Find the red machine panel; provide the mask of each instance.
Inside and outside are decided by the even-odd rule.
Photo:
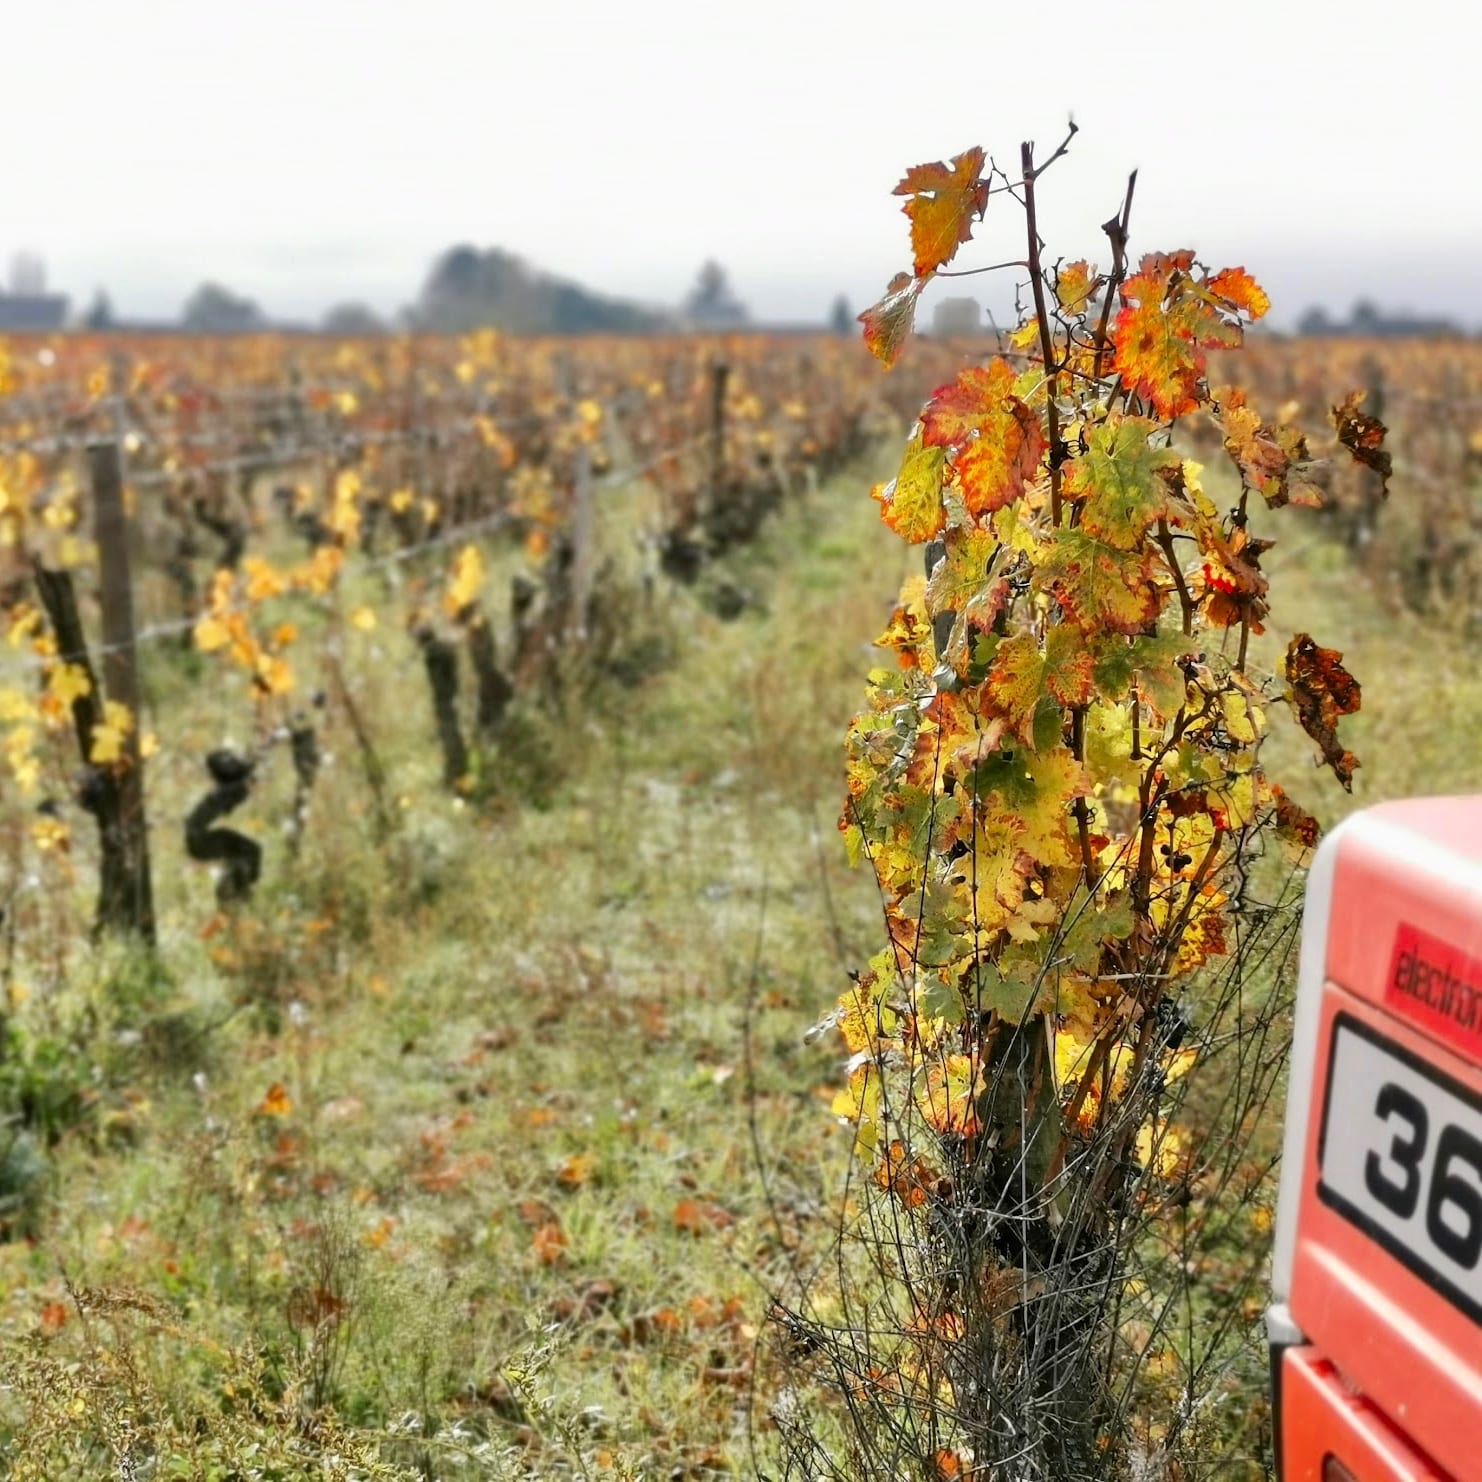
[[[1284,1459],[1283,1482],[1446,1482],[1444,1475],[1435,1469],[1372,1407],[1348,1390],[1333,1365],[1310,1349],[1289,1349],[1283,1359],[1282,1385],[1284,1426],[1288,1443]]]
[[[1295,1373],[1299,1353],[1332,1367],[1325,1380],[1398,1435],[1429,1470],[1392,1472],[1371,1459],[1344,1464],[1357,1482],[1393,1477],[1482,1477],[1482,799],[1447,799],[1388,805],[1351,818],[1324,846],[1307,910],[1292,1080],[1275,1277],[1284,1342],[1309,1345],[1285,1353],[1280,1373]],[[1337,1414],[1333,1407],[1303,1408],[1282,1395],[1283,1451],[1291,1480],[1298,1455],[1321,1456],[1322,1436],[1297,1429],[1301,1415]]]

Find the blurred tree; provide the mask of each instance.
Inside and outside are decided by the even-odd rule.
[[[342,337],[361,337],[378,335],[386,332],[387,324],[368,306],[359,302],[346,302],[332,307],[325,315],[322,326],[325,333]]]
[[[91,303],[83,315],[81,322],[83,328],[96,332],[109,330],[115,327],[116,321],[110,298],[105,289],[99,288],[95,293]]]
[[[684,317],[693,327],[703,329],[723,329],[747,323],[749,318],[747,308],[733,295],[724,269],[713,258],[702,265],[695,284],[683,305]]]
[[[267,321],[256,302],[234,294],[219,284],[208,282],[198,287],[186,304],[182,314],[182,325],[187,331],[197,333],[230,333],[260,330],[267,327]]]
[[[841,294],[834,301],[830,312],[829,323],[833,332],[841,336],[848,336],[854,332],[855,318],[847,297]]]
[[[667,317],[626,301],[594,294],[577,284],[538,271],[513,254],[497,247],[481,251],[466,244],[451,248],[435,261],[410,317],[417,328],[443,332],[458,332],[487,325],[527,333],[642,332],[667,327]]]
[[[1346,320],[1334,319],[1322,306],[1315,306],[1304,312],[1297,322],[1297,334],[1305,336],[1343,335],[1365,337],[1401,337],[1418,336],[1441,337],[1459,336],[1465,332],[1458,322],[1446,317],[1418,315],[1407,310],[1393,311],[1380,309],[1372,300],[1362,299],[1355,303]]]

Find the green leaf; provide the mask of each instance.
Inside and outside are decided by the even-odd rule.
[[[1060,744],[1063,738],[1063,713],[1061,707],[1052,695],[1043,695],[1038,701],[1033,719],[1031,741],[1035,751],[1042,752]]]
[[[1112,896],[1100,891],[1094,896],[1083,884],[1078,886],[1065,911],[1066,929],[1057,945],[1056,957],[1068,957],[1070,966],[1080,973],[1089,974],[1097,970],[1103,942],[1124,940],[1134,929],[1134,917],[1130,894],[1124,891]]]
[[[1175,712],[1183,702],[1187,682],[1179,662],[1197,649],[1196,639],[1178,632],[1167,634],[1134,637],[1129,640],[1117,635],[1107,635],[1093,642],[1093,678],[1096,691],[1108,701],[1122,701],[1129,695],[1133,681],[1137,684],[1140,699],[1160,715],[1165,717]]]
[[[955,1027],[961,1024],[965,1016],[965,1008],[961,992],[955,985],[942,982],[940,978],[934,975],[925,979],[918,990],[916,1004],[918,1014],[926,1018],[945,1021],[948,1026]]]
[[[1037,982],[1040,972],[1037,960],[1032,954],[1022,954],[1015,958],[1005,952],[1004,962],[998,965],[981,960],[970,972],[964,986],[967,1001],[977,1010],[985,1012],[991,1010],[1010,1023],[1018,1024],[1033,1010],[1038,993]]]
[[[1129,417],[1105,422],[1091,431],[1087,453],[1067,464],[1066,491],[1069,498],[1083,500],[1080,527],[1087,535],[1119,550],[1132,551],[1140,547],[1149,527],[1166,510],[1168,489],[1158,470],[1179,464],[1178,456],[1166,448],[1155,448],[1148,440],[1159,428],[1147,419]]]

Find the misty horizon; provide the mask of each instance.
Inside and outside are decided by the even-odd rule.
[[[417,7],[321,0],[309,8],[270,0],[247,10],[160,0],[126,20],[80,0],[55,0],[7,19],[15,70],[7,103],[37,141],[9,160],[0,262],[24,247],[45,256],[51,283],[82,308],[101,287],[124,318],[172,318],[201,281],[217,281],[280,320],[314,319],[346,300],[392,315],[415,296],[437,254],[457,242],[508,249],[542,271],[639,304],[676,304],[707,257],[721,264],[758,321],[821,321],[841,293],[857,313],[905,263],[904,225],[893,187],[907,167],[979,144],[1009,163],[1026,137],[1050,147],[1073,115],[1081,131],[1042,186],[1041,232],[1052,254],[1106,261],[1100,225],[1120,202],[1129,170],[1140,170],[1131,224],[1133,254],[1191,246],[1212,264],[1244,264],[1269,291],[1278,328],[1315,306],[1342,315],[1358,300],[1477,326],[1482,308],[1460,294],[1482,249],[1482,198],[1413,165],[1482,135],[1482,105],[1474,92],[1437,84],[1436,26],[1409,12],[1403,28],[1334,23],[1326,8],[1255,3],[1244,12],[1240,43],[1219,77],[1183,75],[1177,47],[1076,0],[1055,14],[1053,81],[1029,61],[1051,38],[1018,15],[974,25],[959,17],[882,44],[901,30],[898,11],[879,3],[790,7],[768,0],[722,16],[651,3],[624,13],[572,1],[519,11],[434,0]],[[966,268],[1022,254],[1019,225],[993,206],[961,255]],[[997,59],[985,94],[944,50],[958,43]],[[1012,312],[1012,277],[974,280],[973,292],[1000,321]],[[1467,56],[1476,13],[1445,20],[1451,55]],[[1156,75],[1165,85],[1132,88],[1115,80]],[[1079,33],[1097,37],[1093,49],[1063,49]]]
[[[673,313],[693,284],[702,262],[669,278],[647,270],[615,272],[605,280],[586,278],[501,243],[465,239],[438,247],[370,250],[363,244],[300,248],[281,244],[193,262],[182,251],[176,261],[158,254],[114,263],[111,275],[89,256],[47,252],[45,244],[0,241],[0,265],[22,252],[40,258],[46,270],[46,292],[66,296],[75,319],[103,292],[118,320],[155,324],[177,321],[191,295],[204,284],[216,284],[254,302],[273,323],[317,323],[338,305],[362,304],[391,324],[413,306],[436,262],[456,246],[511,249],[535,270],[576,283],[589,292]],[[1474,259],[1470,253],[1367,265],[1350,259],[1339,277],[1329,257],[1314,253],[1245,263],[1272,295],[1271,329],[1291,329],[1306,312],[1317,308],[1340,320],[1364,302],[1389,315],[1446,318],[1468,332],[1482,328],[1482,302],[1471,308],[1453,301],[1454,283],[1463,280]],[[856,272],[850,279],[778,273],[775,269],[747,272],[716,253],[738,297],[755,323],[826,323],[833,303],[842,295],[856,314],[884,289]],[[970,296],[998,323],[1013,322],[1013,278],[1000,273],[995,279],[935,282],[924,297],[924,323],[934,304],[945,297]]]

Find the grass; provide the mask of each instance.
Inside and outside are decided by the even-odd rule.
[[[349,735],[329,716],[326,769],[298,862],[274,841],[292,789],[286,757],[273,753],[255,800],[230,822],[270,844],[263,887],[248,910],[222,918],[203,873],[180,854],[176,821],[202,789],[199,758],[218,739],[232,684],[193,660],[163,659],[149,675],[167,730],[151,781],[166,983],[145,983],[140,1004],[121,1002],[122,963],[69,950],[61,973],[36,960],[33,1015],[57,1027],[90,1024],[97,1114],[49,1152],[53,1192],[34,1241],[0,1246],[5,1340],[94,1375],[101,1354],[128,1354],[128,1385],[65,1387],[39,1407],[62,1437],[37,1465],[109,1474],[108,1453],[162,1438],[189,1474],[244,1427],[292,1447],[303,1415],[327,1405],[414,1475],[584,1472],[675,1476],[747,1469],[755,1344],[771,1291],[825,1234],[848,1148],[826,1112],[836,1055],[802,1039],[873,941],[871,882],[842,869],[834,826],[840,791],[840,739],[901,561],[854,478],[794,506],[730,575],[765,605],[727,625],[682,592],[663,592],[641,625],[667,639],[673,665],[640,683],[571,694],[562,714],[528,716],[512,753],[493,757],[482,807],[442,791],[417,655],[403,634],[377,629],[349,657],[401,819],[383,852],[369,845],[369,800]],[[57,940],[79,930],[58,905]],[[744,1091],[754,1075],[754,1145]],[[245,1393],[257,1418],[232,1414]]]
[[[872,881],[844,869],[834,826],[841,790],[841,737],[906,560],[854,475],[792,505],[726,574],[757,602],[729,624],[684,592],[661,588],[634,620],[651,672],[627,683],[576,681],[559,711],[530,714],[485,769],[478,803],[442,790],[422,675],[412,641],[389,624],[347,637],[346,662],[387,772],[398,827],[383,849],[371,844],[372,807],[352,738],[332,704],[320,722],[328,756],[299,860],[282,843],[293,779],[284,748],[271,753],[253,803],[231,822],[269,844],[264,883],[250,907],[226,918],[179,844],[179,821],[203,788],[202,755],[250,714],[236,681],[194,656],[155,652],[148,677],[163,748],[150,779],[165,971],[84,945],[88,888],[55,858],[24,907],[33,947],[12,978],[16,1019],[73,1057],[79,1107],[52,1146],[37,1138],[47,1192],[26,1238],[0,1246],[0,1347],[9,1394],[0,1396],[0,1453],[16,1476],[115,1476],[159,1453],[158,1475],[235,1477],[250,1453],[263,1476],[694,1476],[753,1471],[770,1448],[771,1378],[756,1356],[770,1297],[827,1253],[849,1151],[826,1105],[841,1071],[833,1047],[803,1040],[880,932]],[[1300,558],[1276,567],[1273,612],[1344,652],[1366,693],[1351,741],[1364,762],[1351,800],[1315,772],[1296,726],[1280,723],[1269,754],[1274,775],[1330,822],[1351,806],[1408,793],[1477,787],[1482,682],[1463,650],[1376,606],[1334,553],[1297,539]],[[642,505],[613,514],[606,537],[621,554],[644,517]]]

